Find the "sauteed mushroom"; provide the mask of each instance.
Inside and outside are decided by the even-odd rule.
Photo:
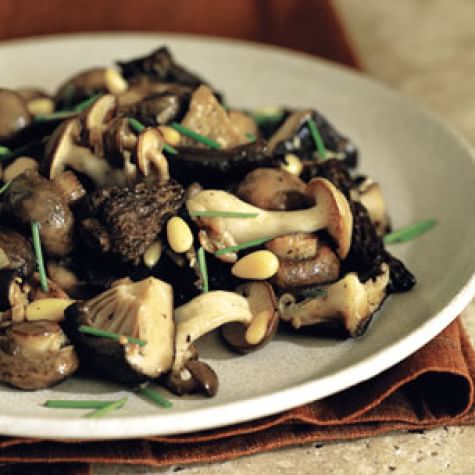
[[[0,142],[6,141],[13,138],[17,133],[29,125],[32,118],[25,102],[17,92],[5,89],[0,89]]]

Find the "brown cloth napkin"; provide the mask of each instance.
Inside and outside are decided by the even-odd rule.
[[[41,473],[42,466],[48,468],[51,463],[71,463],[70,472],[66,472],[67,465],[61,465],[61,473],[88,473],[88,463],[141,464],[155,466],[221,461],[268,450],[305,443],[353,439],[381,434],[396,430],[421,430],[444,425],[470,424],[475,422],[474,393],[475,367],[475,352],[458,318],[454,323],[412,356],[374,378],[333,396],[277,415],[221,429],[187,435],[164,437],[151,437],[139,440],[71,442],[42,441],[34,439],[4,438],[0,440],[0,462],[14,462],[6,473]],[[28,472],[28,463],[36,463],[32,472]]]

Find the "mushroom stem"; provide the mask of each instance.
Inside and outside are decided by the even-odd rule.
[[[206,228],[207,237],[212,239],[217,236],[217,245],[226,236],[231,238],[237,244],[265,237],[272,237],[295,232],[304,232],[311,233],[319,230],[326,229],[338,243],[338,254],[342,259],[348,254],[351,241],[352,225],[352,215],[348,202],[342,193],[326,179],[318,178],[311,181],[308,186],[307,192],[318,204],[308,209],[293,211],[267,211],[244,202],[228,192],[216,190],[204,190],[186,202],[189,213],[200,211],[230,211],[257,214],[256,218],[244,221],[239,219],[219,217],[215,218],[197,218],[198,224]]]

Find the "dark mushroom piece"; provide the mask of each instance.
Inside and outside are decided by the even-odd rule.
[[[334,251],[327,245],[321,242],[318,237],[312,234],[300,233],[295,233],[278,237],[266,243],[266,248],[274,253],[279,258],[279,267],[277,272],[272,281],[279,287],[283,289],[306,286],[313,286],[334,281],[339,277],[340,269],[340,261]]]
[[[14,137],[23,129],[28,126],[31,121],[31,115],[23,98],[16,91],[5,89],[0,89],[0,142],[6,142]]]
[[[80,364],[73,347],[69,345],[59,325],[53,322],[43,321],[14,323],[6,330],[5,335],[0,337],[0,380],[21,389],[34,390],[47,388],[60,382],[74,373]]]
[[[327,159],[333,155],[338,159],[344,162],[345,166],[352,168],[356,167],[358,153],[354,144],[348,139],[339,133],[331,123],[322,115],[318,112],[313,110],[302,110],[300,111],[292,112],[285,120],[280,127],[272,136],[269,141],[269,148],[272,154],[281,157],[288,153],[293,153],[304,159],[310,159],[314,158],[315,144],[309,129],[307,122],[310,119],[314,120],[327,152]]]
[[[124,261],[137,264],[146,250],[156,239],[168,217],[174,215],[181,207],[183,203],[184,189],[176,182],[171,180],[158,186],[156,182],[140,183],[132,186],[104,188],[89,195],[85,204],[81,224],[81,230],[89,245],[106,253],[110,252],[121,257]]]
[[[21,276],[26,277],[30,275],[34,271],[36,264],[36,259],[30,242],[22,235],[10,229],[0,226],[0,270],[16,270]]]
[[[14,179],[3,195],[4,210],[13,216],[25,226],[29,228],[31,221],[39,222],[42,244],[47,254],[54,256],[63,256],[69,253],[73,247],[73,239],[74,217],[68,205],[61,192],[52,182],[41,176],[35,171],[28,170]]]
[[[236,195],[245,201],[260,208],[270,210],[280,210],[282,211],[306,208],[310,204],[305,194],[306,188],[306,184],[297,177],[283,170],[274,168],[258,168],[247,174],[236,190]]]
[[[323,291],[321,295],[298,302],[292,294],[283,294],[279,300],[279,308],[282,320],[290,322],[294,328],[298,329],[303,326],[316,325],[335,326],[344,328],[350,336],[355,337],[362,335],[365,331],[372,317],[382,304],[387,294],[387,288],[389,281],[389,268],[388,264],[382,264],[379,275],[361,284],[356,273],[350,273],[338,281],[322,288]]]
[[[29,302],[28,298],[29,290],[23,279],[19,275],[17,270],[2,270],[0,273],[0,312],[5,313],[4,318],[11,321],[20,322],[25,319],[26,308]]]
[[[254,316],[252,321],[249,325],[245,325],[235,322],[226,324],[221,327],[221,333],[228,346],[234,350],[242,353],[246,353],[263,347],[273,338],[278,329],[279,317],[275,295],[271,285],[266,282],[254,281],[242,285],[237,288],[236,292],[245,297],[248,301],[251,311]]]
[[[76,347],[82,363],[91,370],[96,370],[109,379],[128,384],[135,384],[151,378],[157,378],[171,368],[175,350],[174,345],[175,325],[173,315],[173,291],[170,285],[163,281],[150,277],[138,282],[117,284],[109,290],[88,301],[76,303],[66,309],[65,319],[62,323],[63,329]],[[126,340],[122,343],[108,338],[89,335],[78,331],[81,324],[131,337],[138,338],[146,342],[143,347]]]

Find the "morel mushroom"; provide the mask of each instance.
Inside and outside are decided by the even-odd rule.
[[[88,196],[84,218],[81,222],[81,229],[89,245],[106,253],[110,252],[119,256],[126,261],[137,264],[146,250],[156,239],[168,217],[176,213],[183,203],[184,189],[176,182],[172,180],[159,185],[155,182],[146,183],[144,182],[129,186],[105,188],[97,191]]]
[[[282,320],[290,322],[295,329],[305,326],[321,324],[342,327],[353,337],[363,334],[376,310],[380,307],[386,296],[386,290],[389,280],[389,267],[386,263],[380,267],[380,275],[363,283],[360,282],[356,273],[350,273],[337,282],[323,288],[320,296],[305,299],[299,303],[291,294],[283,294],[279,300],[279,308]]]
[[[43,321],[14,323],[6,330],[5,335],[0,337],[0,380],[22,389],[34,390],[46,388],[58,383],[70,376],[76,371],[79,365],[79,361],[73,347],[69,345],[66,338],[59,325],[53,322]]]
[[[51,256],[63,256],[69,253],[73,247],[73,235],[74,217],[66,201],[61,192],[53,183],[32,170],[27,170],[13,180],[3,196],[3,200],[5,211],[15,217],[24,225],[29,227],[31,222],[35,221],[39,223],[41,240],[45,250]]]
[[[163,281],[150,277],[138,282],[120,284],[90,300],[74,304],[66,309],[64,322],[62,324],[65,332],[76,347],[81,360],[89,367],[97,370],[110,379],[124,383],[133,384],[152,378],[156,378],[169,370],[172,366],[175,349],[174,345],[175,325],[173,317],[173,291],[170,285]],[[143,347],[125,340],[124,344],[114,340],[82,333],[78,328],[84,325],[130,337],[138,338],[146,342]]]
[[[266,211],[243,202],[233,195],[219,190],[204,190],[188,200],[186,204],[190,214],[197,211],[231,211],[257,214],[256,218],[243,220],[219,217],[213,218],[195,218],[201,230],[200,235],[201,244],[210,252],[214,252],[218,249],[266,237],[273,237],[294,232],[313,232],[326,229],[338,245],[337,253],[343,259],[348,253],[351,244],[352,226],[352,216],[348,202],[340,191],[333,186],[328,180],[317,178],[309,183],[306,192],[309,199],[313,199],[317,204],[311,208],[295,211]]]

